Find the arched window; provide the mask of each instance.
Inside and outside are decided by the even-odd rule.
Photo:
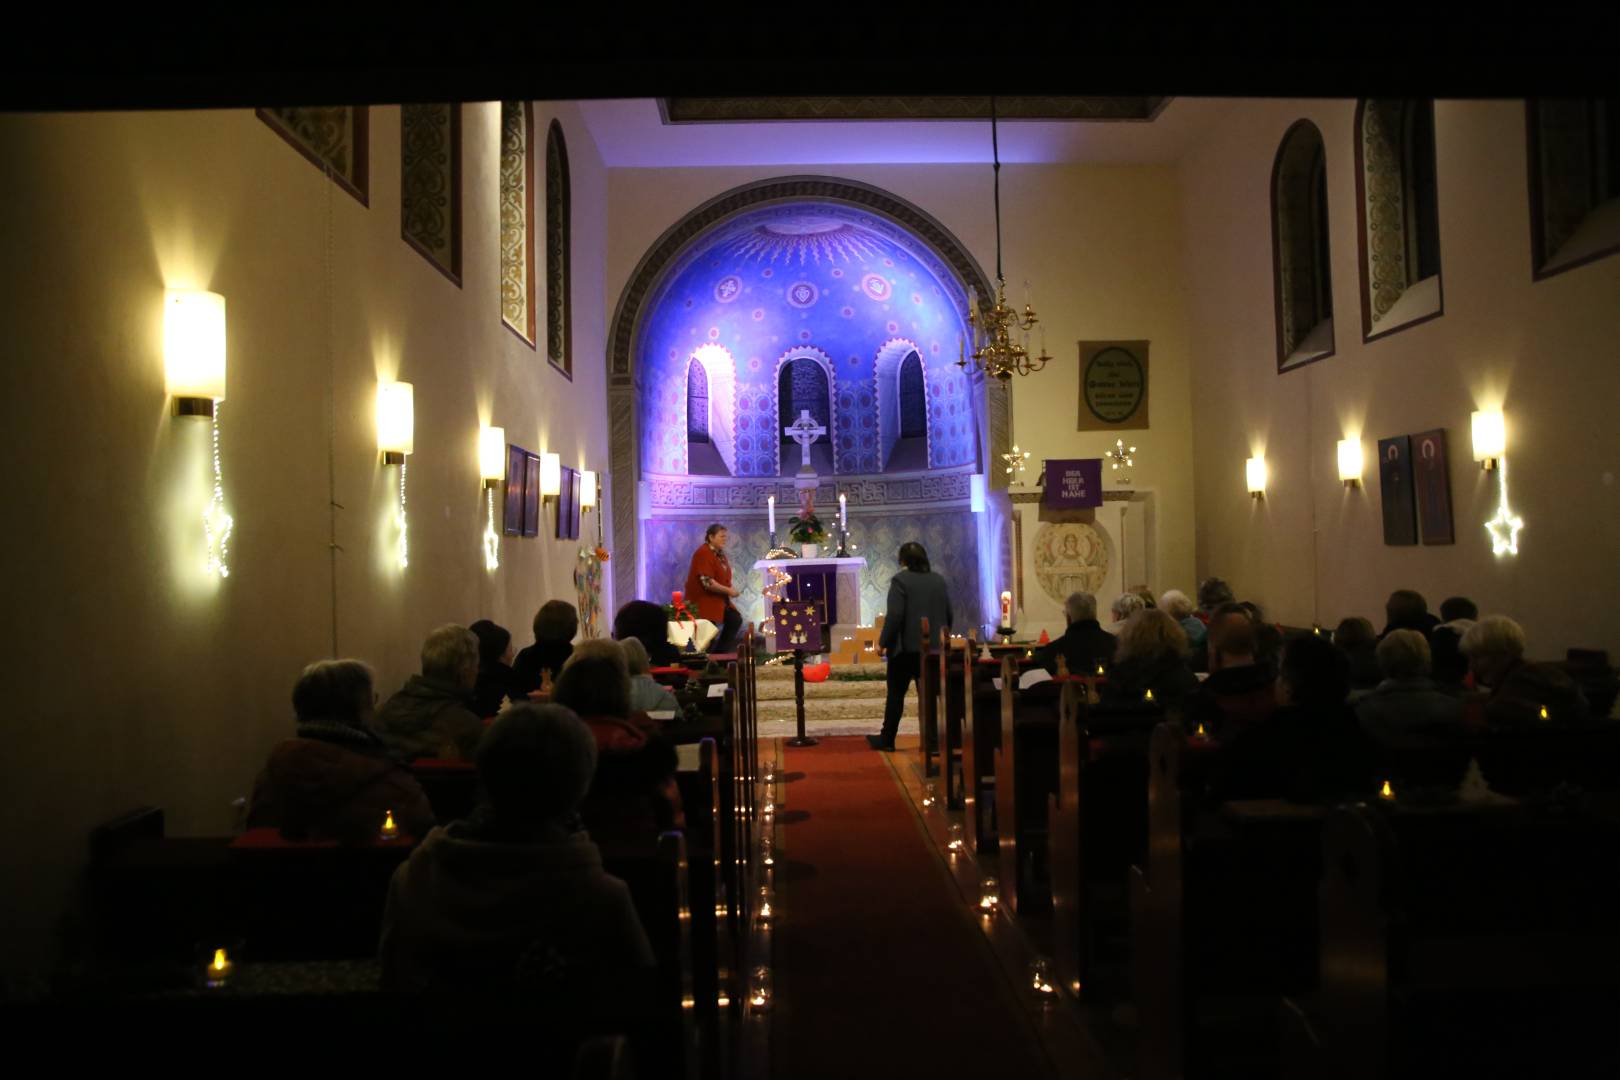
[[[1274,291],[1277,321],[1279,370],[1286,370],[1333,354],[1334,338],[1329,251],[1325,156],[1321,134],[1313,123],[1301,119],[1290,128],[1279,147],[1272,174],[1274,264]]]
[[[572,378],[570,281],[571,235],[571,205],[569,167],[565,142],[560,124],[554,119],[549,126],[546,148],[546,253],[547,357],[566,377]]]
[[[899,373],[900,433],[902,439],[927,437],[926,392],[920,355],[913,350],[903,361]]]
[[[828,443],[831,425],[830,388],[826,374],[821,365],[809,358],[799,357],[782,364],[778,380],[779,415],[784,428],[798,418],[803,411],[807,411],[816,424],[830,430],[814,439],[816,444]],[[780,434],[780,440],[785,443],[794,442],[787,434]]]
[[[1364,340],[1368,340],[1436,316],[1442,313],[1441,264],[1438,216],[1434,108],[1432,100],[1367,100],[1359,103],[1356,124],[1359,241]]]
[[[709,443],[709,393],[708,380],[703,364],[693,359],[688,365],[687,396],[687,435],[689,443]]]
[[[499,233],[502,319],[504,324],[532,347],[535,341],[534,280],[534,225],[533,204],[534,172],[532,156],[533,116],[532,104],[528,102],[502,102],[500,108],[501,138],[499,175],[500,205],[500,229]]]
[[[1534,277],[1538,280],[1620,251],[1620,104],[1614,99],[1533,99],[1527,103],[1527,114]]]

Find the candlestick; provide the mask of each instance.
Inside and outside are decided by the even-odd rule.
[[[776,531],[776,523],[775,512],[776,498],[774,494],[768,497],[768,527],[770,532],[774,535]]]

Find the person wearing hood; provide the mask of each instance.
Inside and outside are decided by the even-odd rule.
[[[346,845],[361,845],[376,839],[387,814],[391,812],[400,831],[419,838],[435,825],[434,813],[422,788],[370,728],[375,698],[371,669],[358,660],[347,659],[312,663],[303,672],[293,690],[292,701],[297,719],[296,737],[275,746],[254,785],[246,823],[249,828],[276,827],[289,840],[334,839]]]
[[[503,711],[479,746],[476,761],[484,799],[469,817],[432,830],[391,878],[382,922],[379,951],[383,989],[397,992],[536,991],[609,1007],[622,998],[627,987],[649,983],[655,958],[625,883],[604,871],[601,851],[579,824],[578,812],[594,775],[599,752],[590,730],[569,708],[523,702]]]
[[[483,721],[473,710],[473,692],[479,672],[479,645],[477,637],[465,627],[453,624],[438,627],[427,636],[421,652],[421,674],[412,676],[383,706],[377,716],[377,725],[385,741],[407,761],[423,758],[471,761],[484,731]]]

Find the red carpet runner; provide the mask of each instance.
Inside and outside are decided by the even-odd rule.
[[[801,777],[786,785],[775,888],[782,916],[773,932],[775,1011],[770,1038],[773,1080],[896,1080],[903,1077],[1025,1078],[1053,1075],[1025,1019],[1016,1013],[970,912],[945,875],[883,757],[857,737],[829,737],[809,749],[784,748],[784,774]]]

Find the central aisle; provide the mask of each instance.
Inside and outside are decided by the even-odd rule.
[[[829,737],[813,748],[784,747],[785,803],[779,822],[779,855],[775,887],[780,917],[772,936],[776,1007],[770,1036],[773,1080],[826,1080],[831,1077],[894,1080],[904,1076],[1037,1078],[1055,1076],[1033,1031],[1017,1009],[971,914],[927,843],[887,760],[858,737]]]

